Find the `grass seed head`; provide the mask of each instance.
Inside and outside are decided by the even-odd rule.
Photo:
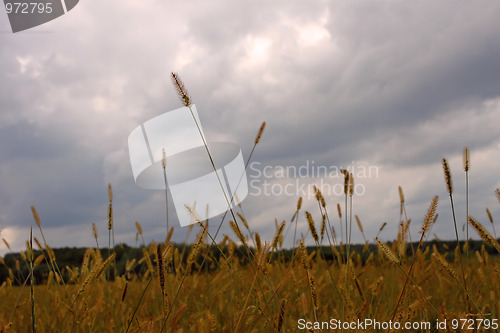
[[[163,259],[162,246],[160,242],[157,246],[157,264],[158,268],[159,276],[160,287],[163,295],[165,294],[165,280],[163,263]]]
[[[229,223],[231,228],[239,240],[240,240],[242,244],[246,244],[246,241],[244,236],[236,223],[232,220]]]
[[[318,296],[316,288],[315,281],[312,275],[309,276],[309,280],[311,295],[313,306],[315,310],[318,310]]]
[[[438,203],[438,197],[437,195],[433,197],[433,198],[426,214],[424,218],[421,230],[422,234],[424,234],[429,231],[430,228],[435,221],[437,216],[436,211]]]
[[[108,207],[108,230],[112,230],[113,228],[113,207],[111,201]]]
[[[463,153],[463,157],[464,171],[467,172],[469,171],[470,167],[470,157],[469,148],[467,147],[465,147]]]
[[[254,142],[256,146],[258,144],[261,138],[265,128],[266,124],[266,122],[263,122],[256,137],[255,142]]]
[[[98,237],[98,233],[97,228],[95,223],[92,223],[93,238],[94,237],[97,241]]]
[[[169,243],[172,237],[174,229],[175,228],[171,227],[167,235],[166,239],[165,244]]]
[[[172,72],[171,75],[172,81],[173,83],[179,98],[183,104],[183,105],[187,107],[191,105],[191,99],[187,90],[184,84],[180,78],[177,73]]]
[[[403,204],[405,201],[404,194],[401,186],[398,186],[399,195],[400,199],[400,203]]]
[[[349,195],[352,197],[354,193],[354,178],[352,173],[350,173],[349,176]]]
[[[304,245],[301,239],[299,246],[299,251],[301,262],[303,266],[303,267],[307,272],[308,266],[308,257],[307,250]]]
[[[33,261],[34,257],[33,259],[33,252],[31,248],[30,243],[27,239],[26,242],[26,256],[28,260],[29,261]]]
[[[271,248],[275,248],[276,249],[281,235],[283,230],[285,226],[285,221],[283,221],[279,226],[277,229],[275,236],[274,236]]]
[[[255,241],[258,252],[259,251],[261,250],[262,246],[260,235],[257,231],[255,234]]]
[[[301,209],[303,200],[301,196],[298,200],[297,205],[297,211]]]
[[[460,281],[457,273],[453,268],[447,261],[444,257],[443,257],[436,251],[432,253],[432,258],[438,262],[455,280]]]
[[[11,250],[10,244],[8,242],[5,238],[2,238],[2,240],[8,249]]]
[[[489,220],[492,225],[493,223],[493,219],[491,214],[488,208],[486,208],[486,212]]]
[[[249,226],[247,221],[245,217],[240,213],[238,212],[237,214],[240,219],[244,225],[247,230],[249,230]]]
[[[474,228],[486,244],[497,249],[498,252],[500,252],[500,244],[494,238],[484,227],[484,226],[471,216],[469,216],[468,219],[469,224]]]
[[[323,239],[326,228],[326,215],[324,214],[323,213],[322,218],[321,228],[320,230],[321,240]]]
[[[137,220],[135,223],[138,233],[138,234],[142,236],[143,233],[142,228],[139,222]]]
[[[108,197],[110,204],[113,200],[113,195],[112,186],[110,182],[108,185]]]
[[[453,186],[452,181],[451,174],[447,160],[444,158],[443,157],[442,162],[445,180],[447,188],[448,193],[451,195],[453,192]]]
[[[41,223],[40,218],[35,207],[33,206],[31,206],[31,211],[32,209],[33,216],[38,227],[41,228]]]
[[[363,232],[363,227],[361,222],[358,216],[359,215],[355,215],[355,217],[358,227],[361,232],[362,234]]]
[[[314,239],[317,243],[319,240],[319,238],[315,227],[315,223],[311,215],[307,210],[306,212],[305,212],[309,227],[309,228]]]
[[[344,173],[344,193],[347,197],[349,190],[349,173],[346,169],[342,169],[341,172],[343,175]]]
[[[399,260],[397,256],[390,247],[383,243],[377,238],[375,238],[378,248],[384,253],[386,257],[394,263],[397,264],[399,264]]]

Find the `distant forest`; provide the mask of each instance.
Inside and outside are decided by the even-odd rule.
[[[142,275],[147,269],[147,264],[144,258],[144,246],[138,247],[131,247],[125,244],[120,244],[111,249],[105,248],[99,248],[100,255],[104,259],[114,252],[116,253],[115,263],[116,269],[111,267],[112,274],[107,275],[108,279],[113,280],[114,276],[126,276],[131,279]],[[26,259],[25,253],[7,253],[0,262],[0,285],[6,282],[7,278],[11,278],[13,285],[21,285],[28,282],[29,272],[29,263]],[[71,273],[77,271],[82,265],[87,248],[66,248],[53,249],[55,259],[65,283],[71,283]],[[436,246],[440,253],[447,253],[447,260],[454,261],[456,241],[439,241],[425,242],[420,250],[430,256],[432,251],[432,247]],[[51,270],[49,257],[46,251],[34,250],[34,259],[44,254],[44,257],[34,270],[35,283],[40,284],[45,282]],[[378,254],[378,250],[376,244],[353,244],[350,248],[354,262],[363,265],[371,253]],[[210,272],[215,269],[214,262],[219,262],[221,254],[217,247],[211,245],[203,252],[213,260],[203,262],[199,258],[198,267],[201,272]],[[280,259],[283,263],[291,260],[294,249],[285,249],[274,252],[270,260]],[[323,246],[317,254],[324,256],[327,261],[337,262],[339,259],[329,246]],[[180,257],[181,262],[185,263],[188,254],[192,245],[174,244]],[[248,262],[248,257],[244,254],[245,248],[241,246],[235,249],[233,257],[238,258],[240,264],[245,266]],[[480,241],[469,241],[469,257],[474,258],[476,251],[480,251],[484,243]],[[417,243],[408,243],[407,256],[411,259],[413,248],[417,249]],[[493,257],[499,254],[494,248],[486,247],[485,251]],[[135,260],[133,268],[127,271],[126,265]],[[306,248],[310,254],[317,250],[316,246]],[[155,256],[151,254],[151,262],[155,263]],[[224,246],[223,251],[227,254],[228,248]],[[464,247],[464,241],[460,245]],[[342,253],[341,249],[335,248]]]

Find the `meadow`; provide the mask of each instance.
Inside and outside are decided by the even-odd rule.
[[[40,217],[35,207],[31,207],[41,239],[28,234],[25,251],[0,258],[0,274],[4,272],[5,278],[0,287],[0,332],[296,332],[300,331],[365,332],[497,332],[499,328],[500,290],[500,248],[491,214],[487,210],[494,237],[483,223],[468,215],[466,239],[459,238],[453,198],[453,184],[447,160],[442,159],[444,182],[449,198],[433,197],[421,225],[419,235],[410,235],[410,225],[416,224],[407,216],[403,189],[399,187],[400,208],[397,234],[392,242],[384,242],[377,238],[388,223],[382,223],[375,238],[365,237],[362,223],[353,210],[354,177],[344,169],[344,199],[335,207],[328,207],[320,190],[315,188],[317,211],[303,211],[301,197],[292,209],[293,216],[290,221],[275,222],[276,230],[272,239],[265,239],[252,229],[239,205],[229,211],[230,235],[221,235],[209,233],[208,222],[201,219],[190,209],[195,224],[175,232],[187,232],[186,240],[196,233],[194,244],[175,244],[171,241],[175,228],[168,228],[168,214],[165,242],[145,244],[141,224],[136,221],[137,239],[142,241],[142,246],[134,248],[114,244],[113,195],[112,186],[108,186],[108,245],[99,244],[96,224],[91,225],[97,246],[82,251],[75,265],[65,264],[61,257],[69,253],[52,249],[46,242]],[[456,238],[453,242],[427,241],[433,225],[439,219],[436,211],[438,204],[450,206],[453,220],[444,221],[455,234]],[[174,83],[185,106],[190,107],[190,99],[178,78],[173,74]],[[464,170],[466,178],[466,198],[465,209],[468,213],[468,188],[469,150],[464,148]],[[353,232],[361,233],[366,242],[360,245],[350,244]],[[296,235],[299,222],[309,225],[307,234]],[[258,132],[247,166],[264,130],[265,122]],[[292,238],[293,249],[283,249],[285,235]],[[481,241],[469,241],[473,231],[480,237]],[[500,189],[493,194],[500,202]],[[9,250],[8,240],[2,239]],[[313,216],[321,216],[320,220],[314,220]]]
[[[241,211],[236,211],[237,221],[230,221],[233,235],[225,235],[221,241],[215,242],[207,227],[207,221],[191,225],[186,232],[197,232],[195,243],[175,246],[171,241],[174,228],[170,229],[164,243],[145,244],[134,251],[141,254],[133,258],[118,252],[119,246],[87,248],[79,266],[59,267],[55,252],[44,240],[30,239],[14,264],[7,265],[2,258],[0,263],[9,275],[0,287],[0,332],[294,332],[298,331],[379,332],[398,331],[427,332],[451,332],[464,331],[497,332],[500,302],[497,296],[500,292],[500,263],[497,256],[500,246],[484,225],[469,216],[469,224],[481,237],[481,242],[423,242],[437,217],[438,196],[433,198],[421,226],[420,241],[408,242],[410,219],[405,217],[404,196],[400,188],[401,214],[398,234],[393,242],[385,243],[376,238],[374,242],[356,246],[339,242],[321,192],[317,190],[316,198],[323,221],[314,221],[310,212],[302,212],[300,198],[291,221],[276,224],[276,233],[273,238],[266,241],[253,232]],[[345,212],[338,204],[335,224],[345,224],[345,230],[351,230],[354,220],[357,225],[356,232],[363,232],[361,221],[350,216],[349,180],[346,176]],[[285,227],[294,228],[297,223],[308,223],[309,233],[296,240],[297,247],[287,250],[282,248]],[[111,243],[113,230],[112,189],[109,185],[109,238]],[[35,221],[43,237],[42,223],[36,209],[32,207]],[[136,221],[138,239],[142,239],[142,226]],[[313,240],[316,246],[303,246],[308,239]],[[97,241],[97,229],[93,224],[93,232]],[[500,190],[495,193],[500,203]],[[405,323],[413,326],[405,331]]]

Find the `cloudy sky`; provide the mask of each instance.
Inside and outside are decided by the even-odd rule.
[[[127,137],[142,122],[181,106],[170,81],[169,72],[178,72],[192,95],[208,140],[236,142],[241,146],[244,158],[248,157],[260,124],[266,120],[267,128],[253,155],[248,177],[255,182],[242,206],[252,229],[270,240],[275,232],[275,219],[290,221],[303,184],[342,184],[342,178],[310,174],[306,177],[280,177],[280,167],[322,166],[334,169],[354,165],[359,170],[370,167],[377,171],[356,180],[364,193],[354,197],[354,212],[362,220],[366,237],[372,240],[383,222],[389,222],[381,237],[386,240],[395,239],[399,217],[398,185],[404,189],[408,214],[413,220],[412,234],[415,238],[426,210],[433,196],[440,195],[439,218],[432,231],[441,239],[453,239],[454,232],[441,164],[443,156],[449,160],[453,175],[458,222],[462,227],[465,217],[462,149],[471,147],[470,213],[491,229],[485,210],[488,206],[497,223],[500,219],[500,206],[493,191],[500,186],[500,55],[499,2],[407,1],[234,1],[86,0],[60,18],[27,31],[12,34],[6,12],[0,7],[0,237],[7,239],[14,251],[22,248],[33,222],[30,205],[37,207],[48,243],[53,246],[93,246],[91,223],[97,223],[102,244],[106,244],[107,183],[114,185],[115,241],[135,245],[135,220],[142,224],[146,241],[165,239],[164,192],[141,189],[135,185],[128,154]],[[343,202],[343,197],[333,192],[325,195],[333,225],[339,230],[335,204]],[[288,194],[264,194],[264,180],[276,190],[290,184]],[[318,206],[312,198],[303,204],[319,220]],[[176,227],[174,239],[184,240],[186,228]],[[354,225],[353,242],[364,240]],[[305,233],[307,229],[301,213],[298,228]],[[266,177],[258,174],[266,168],[277,173]],[[220,219],[210,219],[214,230]],[[230,234],[225,220],[222,232]],[[8,252],[2,241],[0,253]]]

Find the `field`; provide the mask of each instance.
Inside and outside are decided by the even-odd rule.
[[[500,246],[483,225],[470,216],[469,222],[482,238],[481,242],[423,242],[424,237],[436,220],[437,195],[432,201],[422,224],[420,242],[407,243],[409,220],[404,217],[404,197],[401,190],[401,220],[396,241],[386,244],[376,238],[374,243],[361,246],[338,244],[322,194],[317,191],[318,208],[324,217],[321,223],[314,221],[310,213],[302,214],[300,199],[292,222],[276,224],[276,235],[267,242],[251,231],[243,215],[236,212],[239,223],[230,222],[234,235],[215,244],[204,223],[198,223],[189,228],[188,232],[198,232],[195,243],[189,246],[175,246],[170,242],[173,227],[164,243],[143,245],[138,259],[129,259],[115,248],[90,248],[86,250],[78,267],[59,267],[55,251],[35,238],[19,256],[14,269],[8,268],[9,277],[0,287],[0,332],[213,332],[288,332],[303,331],[383,332],[390,331],[443,332],[469,331],[496,332],[498,326],[500,283],[500,263],[497,257]],[[291,250],[282,250],[283,232],[287,224],[293,228],[301,215],[309,225],[308,236],[316,243],[315,247],[304,247],[304,239],[297,240],[299,246]],[[346,223],[346,229],[352,222],[345,213],[343,221],[339,204],[337,223]],[[112,210],[112,192],[109,186],[110,198],[109,238],[113,231]],[[33,206],[35,220],[43,235],[40,219]],[[346,208],[352,198],[346,186]],[[138,236],[142,237],[142,227],[136,222]],[[364,232],[361,222],[356,218],[359,231]],[[326,238],[331,246],[319,246]],[[36,274],[43,266],[48,274]],[[33,242],[37,244],[39,250],[31,250]],[[2,259],[0,264],[11,267]]]
[[[197,234],[193,245],[171,243],[174,228],[169,229],[165,242],[145,244],[141,224],[136,222],[137,238],[142,240],[142,247],[132,248],[122,244],[114,247],[113,192],[109,184],[108,247],[99,246],[96,225],[91,225],[97,246],[82,251],[79,255],[66,251],[54,250],[46,243],[40,218],[35,207],[31,207],[43,241],[29,235],[25,251],[0,258],[0,277],[4,280],[0,287],[0,332],[286,332],[309,331],[360,332],[466,332],[497,332],[499,328],[500,290],[500,246],[497,240],[492,215],[487,210],[494,236],[472,216],[468,216],[468,224],[480,237],[482,241],[464,241],[459,239],[454,210],[452,181],[447,161],[443,159],[444,178],[453,220],[446,222],[456,235],[456,242],[425,241],[438,216],[436,212],[439,200],[436,195],[430,203],[417,237],[409,234],[411,219],[406,216],[404,193],[400,186],[400,217],[395,241],[386,244],[377,238],[362,245],[352,245],[350,240],[354,224],[365,239],[362,223],[352,210],[354,180],[352,174],[344,172],[344,202],[333,209],[327,206],[321,192],[316,188],[317,212],[302,211],[302,197],[298,201],[291,221],[277,222],[274,238],[265,240],[249,226],[240,205],[230,212],[232,234],[218,237],[208,231],[208,221],[202,221],[191,211],[196,223],[187,228],[187,240],[192,232]],[[297,237],[296,228],[298,223],[307,223],[309,228],[307,235]],[[283,249],[284,234],[293,236],[294,249]],[[468,175],[468,148],[464,152],[464,172]],[[334,229],[333,224],[344,226],[341,237]],[[76,264],[65,261],[63,256],[77,260]],[[313,218],[318,212],[322,219],[317,222]],[[255,145],[263,132],[264,125],[259,132]],[[495,193],[500,203],[500,189]],[[379,233],[386,227],[385,223],[379,228]],[[2,239],[9,249],[9,241]]]

